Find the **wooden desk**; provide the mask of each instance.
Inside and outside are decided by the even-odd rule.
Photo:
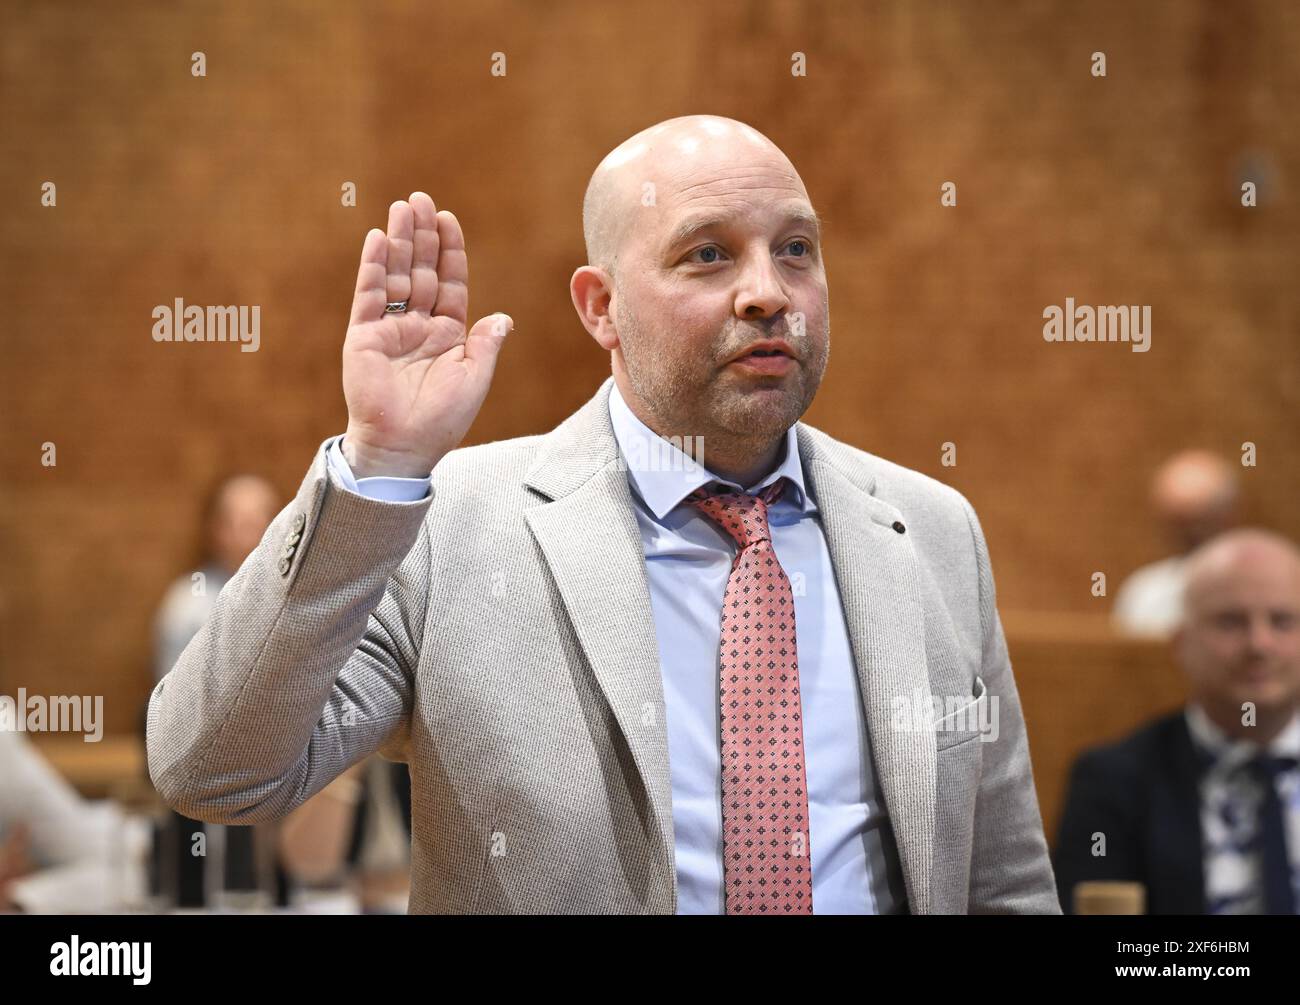
[[[99,742],[86,742],[79,736],[54,735],[42,733],[26,733],[37,751],[84,796],[91,798],[121,797],[123,793],[138,788],[140,783],[151,789],[148,777],[143,737],[132,734],[105,735]]]

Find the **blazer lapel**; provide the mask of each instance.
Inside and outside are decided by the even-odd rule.
[[[922,914],[930,911],[936,798],[936,746],[931,729],[901,728],[895,723],[896,698],[910,712],[921,702],[927,724],[930,719],[930,685],[925,650],[924,614],[920,600],[917,560],[908,536],[893,529],[895,521],[907,522],[899,511],[873,496],[874,478],[862,464],[836,465],[820,442],[821,434],[800,423],[798,435],[805,478],[822,517],[822,527],[836,576],[867,719],[874,770],[882,790],[900,856],[911,914]]]
[[[1160,857],[1159,874],[1164,881],[1161,893],[1185,913],[1206,913],[1208,908],[1204,878],[1203,838],[1200,817],[1200,777],[1202,772],[1184,713],[1179,712],[1170,727],[1166,749],[1169,782],[1163,809],[1165,846]]]
[[[677,910],[671,782],[662,678],[643,550],[630,489],[609,418],[608,399],[612,376],[589,402],[547,435],[525,482],[551,500],[525,510],[526,521],[545,558],[587,660],[624,737],[645,790],[662,850],[663,883],[672,890],[672,911]]]

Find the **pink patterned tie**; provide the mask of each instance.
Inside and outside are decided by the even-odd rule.
[[[687,501],[729,533],[739,546],[723,598],[720,647],[722,814],[726,914],[812,914],[812,895],[807,793],[792,587],[776,556],[770,540],[766,508],[783,493],[786,482],[782,477],[757,496],[731,491],[710,495],[701,487]]]

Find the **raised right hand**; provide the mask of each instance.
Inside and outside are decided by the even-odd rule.
[[[343,384],[349,419],[342,450],[355,476],[423,477],[464,438],[486,395],[501,344],[514,322],[507,314],[493,314],[479,320],[467,333],[468,267],[462,232],[457,220],[448,210],[438,211],[429,195],[418,192],[390,206],[387,233],[373,228],[365,237],[350,321],[343,350]],[[386,302],[409,300],[405,313],[384,314]]]

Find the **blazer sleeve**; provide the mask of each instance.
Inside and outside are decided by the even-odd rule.
[[[274,519],[260,543],[221,592],[208,619],[151,694],[146,730],[149,773],[164,802],[184,815],[213,823],[244,824],[278,818],[294,809],[353,764],[377,750],[394,759],[403,759],[413,697],[413,676],[422,639],[429,578],[429,541],[423,522],[434,495],[415,502],[384,502],[347,492],[327,463],[323,445],[293,501]]]
[[[980,625],[982,638],[981,675],[990,699],[997,697],[998,739],[986,744],[975,812],[968,911],[972,914],[1061,913],[1033,778],[1023,714],[996,603],[995,586],[985,539],[974,509],[963,499],[974,543],[979,582]]]
[[[1080,755],[1071,770],[1064,807],[1056,842],[1056,872],[1061,904],[1073,914],[1073,889],[1079,882],[1105,880],[1140,882],[1144,880],[1133,801],[1141,792],[1131,772],[1123,770],[1122,760],[1113,752],[1097,750]]]

